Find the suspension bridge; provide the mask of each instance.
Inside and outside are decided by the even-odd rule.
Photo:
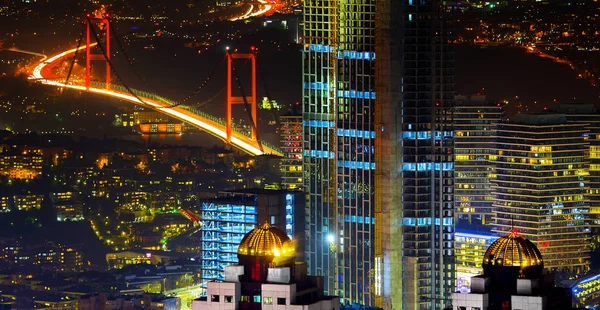
[[[171,100],[150,92],[131,88],[124,82],[111,61],[110,43],[112,34],[132,68],[134,64],[127,55],[112,25],[108,16],[92,17],[87,14],[83,31],[76,48],[64,51],[41,61],[33,70],[30,79],[42,84],[61,88],[82,91],[122,100],[156,111],[181,121],[222,140],[232,147],[253,155],[272,154],[282,156],[281,151],[259,139],[257,124],[256,65],[256,55],[253,47],[250,53],[240,53],[228,51],[224,57],[227,61],[228,74],[227,79],[227,96],[226,105],[227,117],[222,119],[201,111],[191,106],[185,105],[186,101],[198,94],[214,73],[215,69],[200,85],[195,91],[184,99],[178,102]],[[251,126],[251,134],[236,131],[232,126],[232,106],[244,104]],[[252,67],[252,82],[250,94],[246,94],[235,68],[234,64],[237,59],[246,59],[251,61]],[[86,75],[84,83],[70,79],[74,63],[80,50],[85,52]],[[103,61],[106,66],[106,81],[96,81],[91,79],[91,61]],[[53,69],[71,56],[71,66],[66,77],[59,77],[54,74]],[[232,96],[232,80],[234,79],[242,96]],[[117,78],[118,84],[112,82],[113,76]],[[102,52],[94,54],[92,48]],[[136,70],[136,75],[145,82]],[[103,34],[105,40],[100,40]]]

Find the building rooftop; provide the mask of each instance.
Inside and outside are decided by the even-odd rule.
[[[527,125],[537,125],[541,126],[546,125],[559,125],[567,123],[567,119],[565,114],[546,114],[540,113],[542,114],[520,114],[515,116],[509,123]]]

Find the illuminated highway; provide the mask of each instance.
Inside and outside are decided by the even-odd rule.
[[[245,13],[240,16],[231,19],[231,21],[234,21],[246,19],[266,14],[267,13],[273,9],[273,5],[267,4],[269,3],[265,0],[258,0],[258,2],[262,3],[261,5],[257,5],[258,9],[258,11],[254,12],[254,5],[251,4],[249,10]]]
[[[1,49],[0,50],[9,51],[13,52],[27,54],[41,57],[43,58],[39,61],[43,61],[48,58],[47,57],[47,56],[43,54],[30,51],[23,50],[12,47],[11,48]]]
[[[124,91],[94,87],[90,87],[88,91],[92,93],[123,100],[150,108],[174,118],[187,123],[220,139],[225,141],[226,137],[225,125],[214,118],[207,115],[199,115],[189,111],[181,107],[176,107],[168,108],[173,104],[158,96],[138,96],[141,101],[126,91]],[[49,68],[53,67],[66,56],[74,53],[77,49],[75,48],[70,50],[65,51],[39,63],[34,69],[30,78],[44,84],[64,88],[68,88],[82,91],[86,91],[85,86],[70,84],[68,85],[52,77]],[[246,136],[238,132],[232,131],[231,144],[235,147],[251,155],[258,155],[267,154],[282,155],[280,151],[275,148],[263,143],[263,151],[260,150],[257,142]],[[123,88],[115,85],[114,88],[121,89]],[[83,45],[79,50],[86,49]]]

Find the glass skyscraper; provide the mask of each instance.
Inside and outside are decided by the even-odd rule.
[[[431,0],[384,0],[377,3],[376,128],[376,217],[377,229],[382,231],[376,232],[375,289],[377,304],[389,309],[441,309],[448,304],[454,289],[454,154],[453,130],[454,86],[454,56],[451,42],[453,34],[446,7],[443,1]]]
[[[374,155],[374,122],[375,84],[374,80],[375,42],[375,0],[347,1],[336,1],[306,0],[304,4],[303,69],[304,184],[308,197],[306,213],[306,256],[310,274],[324,276],[326,293],[341,296],[342,302],[372,305],[371,283],[374,259],[373,243],[375,222],[373,201]]]
[[[308,195],[306,214],[307,232],[307,261],[311,275],[325,275],[325,286],[329,294],[339,295],[344,303],[352,302],[392,309],[440,309],[450,298],[454,287],[453,238],[453,141],[452,112],[454,92],[453,77],[453,55],[449,43],[452,33],[447,20],[445,6],[439,0],[305,0],[304,5],[303,68],[304,185]]]

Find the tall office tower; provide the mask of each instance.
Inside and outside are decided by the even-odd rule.
[[[473,95],[471,96],[456,96],[454,113],[455,155],[455,168],[454,201],[457,233],[460,229],[467,229],[485,232],[490,231],[493,214],[492,209],[491,179],[495,178],[495,165],[489,161],[496,159],[496,124],[502,120],[503,114],[500,103],[488,102],[485,95]]]
[[[494,102],[488,102],[485,95],[474,95],[470,96],[456,96],[454,114],[455,155],[454,188],[455,230],[456,288],[461,289],[468,288],[470,284],[470,278],[477,275],[481,272],[483,257],[488,242],[495,240],[491,228],[493,215],[491,181],[495,176],[495,166],[490,160],[496,160],[496,124],[502,120],[502,110],[501,105]]]
[[[374,251],[373,246],[375,230],[374,213],[374,120],[375,0],[338,1],[304,0],[303,58],[304,184],[308,198],[306,214],[306,254],[309,274],[324,276],[326,292],[331,295],[339,295],[343,303],[373,304],[371,285],[374,265]]]
[[[281,161],[281,166],[282,186],[287,189],[303,189],[302,156],[303,126],[302,116],[299,111],[295,114],[293,110],[279,117],[281,125],[280,130],[281,141],[280,147],[283,152],[283,158]]]
[[[375,127],[376,137],[375,212],[376,216],[374,286],[376,305],[389,309],[441,309],[448,304],[454,290],[454,205],[453,199],[454,179],[453,109],[454,105],[454,55],[451,43],[452,32],[447,9],[442,0],[378,0],[377,4],[376,61],[376,82]]]
[[[559,113],[565,113],[569,122],[585,124],[586,128],[590,131],[584,136],[587,140],[589,147],[586,153],[586,158],[589,162],[589,174],[586,178],[587,196],[587,201],[589,201],[590,212],[588,217],[591,228],[591,236],[595,244],[600,244],[600,113],[595,109],[593,104],[569,103],[571,104],[561,104],[559,108]]]
[[[544,258],[544,267],[563,275],[571,275],[586,272],[589,268],[589,259],[590,231],[586,221],[589,205],[585,198],[585,179],[587,172],[587,162],[585,158],[586,144],[583,134],[587,132],[584,124],[568,123],[565,114],[542,114],[538,115],[518,115],[510,122],[497,124],[497,137],[496,185],[493,192],[496,217],[493,229],[499,235],[504,235],[513,230],[536,243]]]

